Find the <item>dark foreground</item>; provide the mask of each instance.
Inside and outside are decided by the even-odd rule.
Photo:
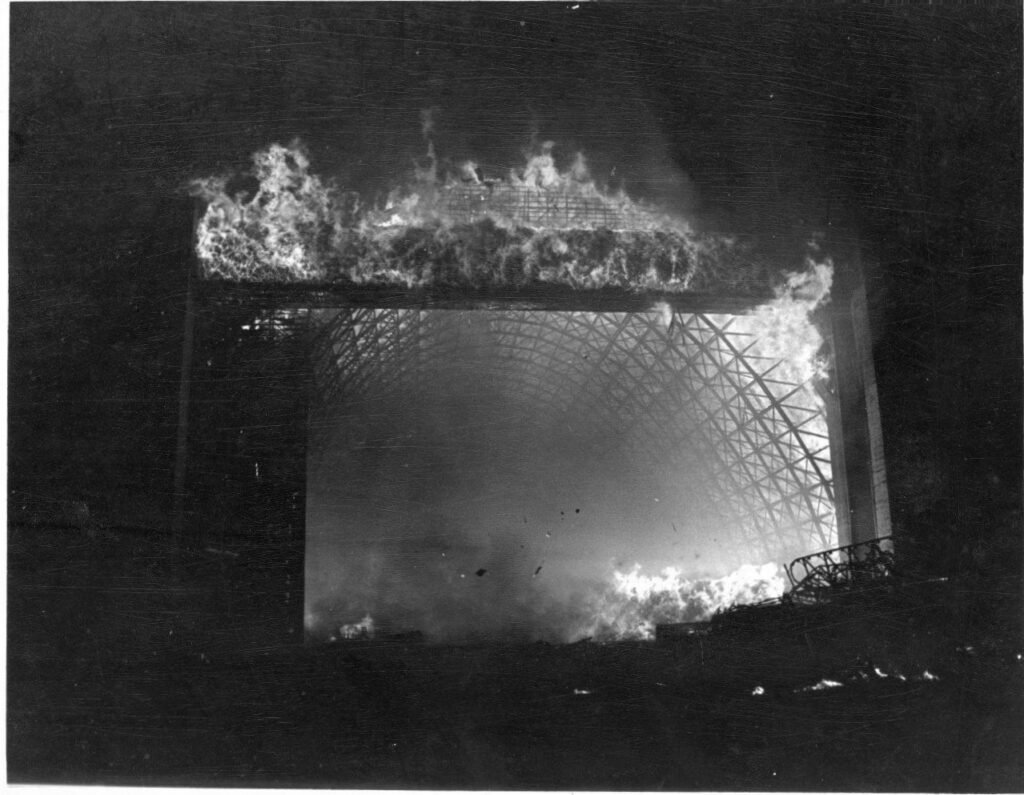
[[[319,647],[254,642],[260,615],[220,586],[218,562],[196,558],[174,565],[159,543],[135,535],[35,529],[11,535],[9,559],[8,775],[11,782],[420,788],[1020,791],[1024,786],[1024,670],[1014,630],[978,620],[989,615],[964,608],[966,596],[938,597],[878,616],[855,610],[837,611],[810,631],[783,629],[769,621],[675,644],[476,645],[466,646],[355,642]]]

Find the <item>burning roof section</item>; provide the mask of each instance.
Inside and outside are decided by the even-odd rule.
[[[190,191],[207,204],[197,228],[196,248],[203,277],[245,283],[373,286],[407,288],[514,289],[549,283],[577,290],[614,289],[669,293],[725,293],[762,299],[779,280],[782,272],[754,256],[750,246],[728,237],[696,232],[687,222],[600,187],[590,178],[584,159],[579,155],[568,169],[557,169],[548,143],[520,169],[514,169],[503,179],[484,179],[473,162],[462,163],[455,173],[439,179],[432,144],[426,168],[418,168],[407,187],[393,191],[381,206],[364,206],[358,196],[315,174],[301,144],[274,145],[255,154],[249,189],[236,190],[227,176],[193,180]]]

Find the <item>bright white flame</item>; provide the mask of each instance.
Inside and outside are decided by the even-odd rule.
[[[753,689],[752,694],[754,696],[759,696],[764,695],[765,691],[762,686],[758,685]]]
[[[922,675],[922,678],[927,681],[939,681],[939,677],[931,673],[927,670],[925,670]]]
[[[652,310],[659,315],[662,325],[667,330],[672,328],[675,316],[673,308],[666,302],[657,302],[652,309]],[[656,503],[659,500],[655,498]]]
[[[690,580],[683,577],[679,569],[672,567],[664,569],[660,574],[646,575],[638,563],[629,571],[614,571],[610,585],[592,602],[590,620],[575,633],[580,637],[589,636],[600,640],[653,639],[656,624],[707,621],[715,611],[739,604],[747,604],[781,596],[785,588],[785,583],[776,564],[769,563],[759,566],[747,564],[719,579]]]
[[[592,691],[585,689],[574,689],[574,695],[588,695],[592,694]]]
[[[520,179],[513,170],[510,174],[510,178],[522,185],[527,187],[548,189],[561,186],[563,182],[563,177],[558,171],[551,153],[554,146],[554,141],[544,141],[541,153],[533,156],[529,159]]]
[[[477,163],[471,160],[465,161],[459,165],[460,175],[463,181],[471,182],[474,184],[480,184],[480,180],[477,171]]]
[[[785,283],[777,289],[775,298],[746,315],[737,317],[731,327],[733,331],[750,335],[753,345],[748,354],[781,360],[782,364],[777,371],[780,380],[793,384],[804,384],[824,375],[826,363],[818,356],[824,339],[809,317],[830,295],[835,267],[829,258],[819,262],[808,258],[802,271],[789,273]]]
[[[330,246],[324,240],[332,241],[341,234],[340,218],[333,206],[331,188],[309,171],[309,159],[297,140],[290,147],[274,144],[255,154],[253,174],[260,184],[256,193],[248,197],[240,192],[228,196],[228,180],[222,177],[192,180],[189,192],[207,201],[207,209],[197,228],[196,251],[211,275],[229,278],[267,275],[287,279],[303,279],[316,274],[322,264],[323,249]]]
[[[796,692],[821,691],[841,687],[842,687],[842,683],[828,679],[822,679],[821,681],[813,685],[802,688]]]
[[[338,631],[341,637],[347,639],[365,639],[372,638],[374,634],[374,620],[368,613],[358,622],[342,625]]]
[[[732,605],[781,596],[784,589],[784,582],[779,574],[777,565],[771,562],[760,566],[745,564],[735,571],[719,579],[709,581],[702,587],[699,581],[684,580],[676,567],[666,567],[660,575],[643,575],[639,563],[630,572],[614,572],[615,589],[620,595],[646,600],[659,596],[671,596],[682,605],[698,603],[705,607],[705,618],[710,616],[712,611]]]

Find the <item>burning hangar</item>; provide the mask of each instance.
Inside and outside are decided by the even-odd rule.
[[[226,550],[245,559],[248,598],[260,601],[267,638],[296,638],[303,624],[303,591],[310,575],[307,498],[317,448],[316,431],[353,404],[382,405],[397,394],[415,416],[408,396],[435,393],[470,370],[474,383],[514,400],[521,434],[559,438],[617,439],[614,453],[627,473],[666,460],[694,474],[678,485],[686,500],[701,501],[708,524],[698,532],[718,530],[725,559],[787,562],[808,552],[888,537],[890,532],[883,452],[860,252],[816,238],[788,253],[767,241],[695,231],[686,223],[594,186],[579,163],[562,173],[544,153],[507,179],[482,181],[474,170],[455,180],[424,174],[377,206],[363,207],[359,196],[334,190],[312,173],[302,149],[272,146],[255,158],[258,189],[235,193],[228,178],[198,181],[188,305],[185,322],[175,483],[174,529],[178,544]],[[449,443],[463,448],[491,446],[472,429],[497,419],[470,406],[462,422],[452,421]],[[597,459],[609,453],[599,443],[585,455]]]

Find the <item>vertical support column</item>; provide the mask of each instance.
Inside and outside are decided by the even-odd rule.
[[[834,403],[838,416],[830,421],[837,512],[841,544],[859,543],[889,534],[891,530],[880,419],[863,272],[859,256],[855,255],[837,267],[833,292],[832,323],[836,386]]]
[[[839,545],[851,544],[850,509],[847,487],[848,480],[846,470],[841,417],[842,415],[837,385],[839,364],[834,329],[829,337],[833,353],[834,362],[831,388],[819,390],[825,401],[828,421],[833,497],[836,520],[837,540]],[[833,311],[837,302],[833,301]]]
[[[875,537],[888,536],[892,533],[890,508],[879,401],[873,355],[872,342],[865,284],[862,279],[855,289],[851,301],[851,316],[858,358],[861,367],[864,390],[864,403],[869,441],[872,503],[874,507]]]
[[[183,546],[184,535],[190,401],[191,397],[192,365],[195,331],[195,313],[194,282],[195,260],[194,255],[195,233],[198,217],[198,208],[194,215],[188,244],[185,305],[184,311],[181,365],[179,384],[177,429],[173,483],[173,498],[171,528],[174,547],[180,551]]]

